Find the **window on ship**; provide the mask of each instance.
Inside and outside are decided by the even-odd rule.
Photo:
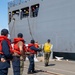
[[[9,12],[9,24],[11,21],[11,12]]]
[[[12,18],[13,16],[14,15],[18,15],[19,17],[19,10],[14,10],[16,11],[12,11]]]
[[[31,17],[37,17],[38,15],[39,8],[39,4],[34,4],[36,5],[32,5],[31,8]]]
[[[24,7],[26,8],[22,8],[20,11],[21,15],[20,13],[20,19],[24,18],[29,16],[29,7]]]

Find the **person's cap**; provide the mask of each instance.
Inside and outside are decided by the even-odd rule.
[[[23,36],[23,34],[22,33],[18,33],[18,35],[17,36],[22,38]]]
[[[49,42],[50,42],[50,39],[46,40]]]
[[[32,42],[34,45],[35,41],[36,40],[31,40],[31,44]]]
[[[9,31],[6,29],[2,29],[1,31],[1,35],[5,35],[9,34]]]

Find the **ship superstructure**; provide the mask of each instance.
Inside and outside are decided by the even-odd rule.
[[[48,39],[50,38],[53,45],[53,50],[54,56],[64,56],[64,58],[66,58],[75,59],[75,32],[74,34],[75,30],[75,0],[15,0],[8,3],[8,22],[10,33],[10,34],[12,41],[14,37],[16,37],[19,32],[23,33],[24,37],[24,39],[25,39],[27,43],[29,43],[31,39],[35,39],[36,40],[41,44],[45,43],[47,40]]]

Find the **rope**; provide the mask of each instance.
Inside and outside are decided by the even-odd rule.
[[[34,39],[32,33],[30,25],[29,19],[27,18],[29,30],[30,34],[32,38],[33,39]]]
[[[30,34],[32,39],[34,39],[32,33],[30,25],[29,18],[27,18],[28,23],[29,31]],[[14,20],[12,28],[10,32],[10,36],[11,35],[15,24],[15,18],[13,18],[13,22]],[[15,35],[15,28],[14,30],[14,37]]]

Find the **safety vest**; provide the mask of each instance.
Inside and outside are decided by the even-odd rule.
[[[13,53],[12,47],[9,39],[5,36],[0,36],[0,54],[4,54],[2,50],[2,41],[5,40],[6,40],[10,49],[10,53]]]
[[[31,49],[30,47],[33,46],[35,46],[35,44],[28,44],[28,52],[30,52],[32,54],[36,54],[36,51]]]
[[[38,48],[39,48],[39,47],[38,43],[35,43],[35,47]]]
[[[20,50],[18,46],[18,42],[22,41],[23,43],[23,49],[25,52],[26,48],[26,47],[24,43],[24,39],[22,38],[14,38],[14,43],[13,41],[14,45],[13,46],[14,52],[20,55],[21,55],[21,54]]]
[[[44,46],[44,52],[51,52],[51,46],[53,46],[49,43],[45,43]]]

